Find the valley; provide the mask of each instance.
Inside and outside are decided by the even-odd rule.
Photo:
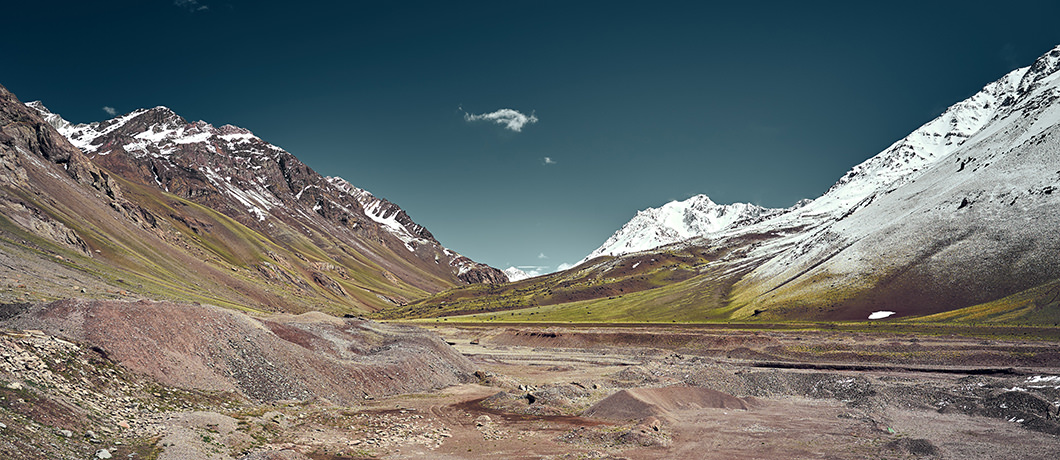
[[[703,194],[642,210],[575,266],[536,277],[514,266],[505,272],[452,251],[396,204],[338,177],[322,175],[283,149],[238,126],[186,120],[168,107],[141,108],[100,122],[72,124],[37,101],[25,103],[0,86],[0,459],[321,460],[433,458],[618,459],[711,458],[1055,459],[1060,451],[1060,171],[1060,46],[1026,66],[1011,71],[853,168],[821,196],[778,209],[746,203],[718,204]],[[503,109],[462,119],[504,124],[511,137],[539,118]],[[543,168],[560,164],[544,156]]]
[[[0,452],[28,459],[87,457],[104,450],[115,458],[208,459],[526,458],[660,459],[693,456],[700,458],[1054,458],[1060,425],[1060,354],[1053,337],[998,330],[973,333],[847,330],[833,328],[628,326],[430,325],[423,328],[447,341],[460,355],[441,358],[458,365],[460,380],[416,388],[384,376],[354,399],[332,389],[315,395],[289,396],[285,385],[260,387],[263,382],[312,382],[300,367],[276,355],[284,346],[272,345],[267,381],[233,374],[235,385],[222,384],[226,378],[180,380],[192,372],[226,372],[222,361],[206,360],[203,367],[175,367],[166,363],[198,361],[206,349],[169,347],[165,350],[114,348],[129,338],[87,337],[88,342],[73,342],[50,335],[70,326],[70,318],[123,311],[127,305],[81,305],[60,315],[60,305],[25,310],[4,322],[5,327],[33,325],[47,330],[10,330],[1,337],[7,350],[0,371],[2,389]],[[303,315],[268,328],[295,350],[314,342],[319,357],[324,323],[346,329],[358,320],[337,321]],[[144,327],[143,320],[111,321],[110,336],[124,337]],[[233,314],[197,307],[189,310],[216,320]],[[193,345],[197,332],[189,331],[174,341]],[[250,334],[247,342],[256,344],[266,336]]]

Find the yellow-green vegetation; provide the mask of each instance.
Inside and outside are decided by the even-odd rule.
[[[24,223],[16,223],[6,216],[0,216],[0,242],[6,243],[2,249],[19,258],[30,257],[31,264],[46,272],[51,264],[60,264],[73,271],[83,273],[82,283],[64,283],[61,278],[39,277],[39,282],[18,292],[19,300],[45,301],[72,297],[113,298],[144,298],[205,303],[248,311],[277,310],[295,312],[318,310],[337,315],[368,312],[401,301],[425,297],[428,292],[403,280],[408,277],[394,276],[365,254],[373,254],[395,263],[391,270],[403,270],[429,285],[444,287],[453,283],[404,260],[385,245],[368,239],[361,248],[351,248],[342,240],[320,231],[295,228],[279,219],[271,223],[268,237],[211,207],[114,176],[128,202],[112,202],[111,207],[139,225],[132,225],[98,209],[80,210],[82,200],[56,201],[21,190],[6,190],[30,208],[43,211],[42,223],[52,219],[73,231],[88,247],[88,254],[27,230]],[[76,284],[89,285],[85,291]]]
[[[915,322],[968,324],[1011,325],[1060,326],[1060,280],[1054,280],[1035,287],[991,302],[936,314],[915,318]]]
[[[522,316],[521,320],[532,314],[545,321],[693,321],[723,318],[722,312],[711,311],[724,306],[729,286],[734,277],[723,273],[725,266],[710,264],[724,255],[727,251],[717,248],[691,248],[687,250],[656,253],[640,258],[600,258],[584,268],[502,285],[474,285],[446,291],[402,307],[380,311],[377,317],[388,319],[428,318],[464,314],[482,313],[488,316]]]
[[[575,322],[590,323],[693,322],[722,321],[729,319],[729,309],[725,307],[722,298],[716,292],[726,287],[713,285],[714,279],[701,277],[648,290],[612,297],[525,308],[507,311],[487,312],[453,317],[451,320],[482,322]]]

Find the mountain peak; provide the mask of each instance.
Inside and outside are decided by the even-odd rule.
[[[1059,75],[1058,70],[1060,70],[1060,44],[1048,52],[1039,57],[1032,65],[1026,68],[1026,72],[1019,84],[1019,93],[1022,95],[1033,91],[1043,84]]]
[[[48,109],[44,105],[39,99],[34,101],[26,102],[25,105],[36,110],[42,114],[51,114],[52,112]]]
[[[64,119],[59,115],[52,112],[39,100],[38,100],[25,103],[26,106],[37,111],[40,115],[47,123],[60,132],[71,127],[71,123]]]
[[[695,237],[712,235],[747,223],[779,211],[747,203],[736,203],[728,205],[721,205],[714,202],[706,195],[699,194],[682,201],[672,201],[657,208],[649,208],[640,211],[628,222],[602,245],[581,261],[583,262],[602,255],[618,255],[647,250]]]
[[[514,282],[533,277],[534,276],[516,267],[512,266],[503,270],[503,271],[508,278],[509,282]]]

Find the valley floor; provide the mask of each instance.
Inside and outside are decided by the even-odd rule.
[[[229,394],[208,394],[173,389],[143,381],[87,351],[78,355],[64,342],[36,333],[10,332],[3,336],[6,365],[0,372],[4,386],[0,409],[0,453],[20,454],[22,458],[95,458],[220,459],[323,459],[622,458],[635,459],[702,458],[712,459],[829,458],[1055,459],[1060,451],[1060,347],[1057,342],[864,332],[689,329],[678,327],[500,327],[447,325],[430,328],[476,364],[478,381],[432,392],[366,400],[356,407],[338,407],[325,400],[258,405]],[[96,386],[93,391],[49,385],[43,364],[60,361]],[[99,415],[80,422],[61,407],[105,406]],[[104,387],[127,396],[120,400],[106,397]],[[32,382],[32,390],[12,382]]]

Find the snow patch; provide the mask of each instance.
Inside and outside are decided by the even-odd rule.
[[[893,311],[877,311],[872,313],[868,317],[868,319],[873,320],[881,319],[889,317],[897,313]]]

